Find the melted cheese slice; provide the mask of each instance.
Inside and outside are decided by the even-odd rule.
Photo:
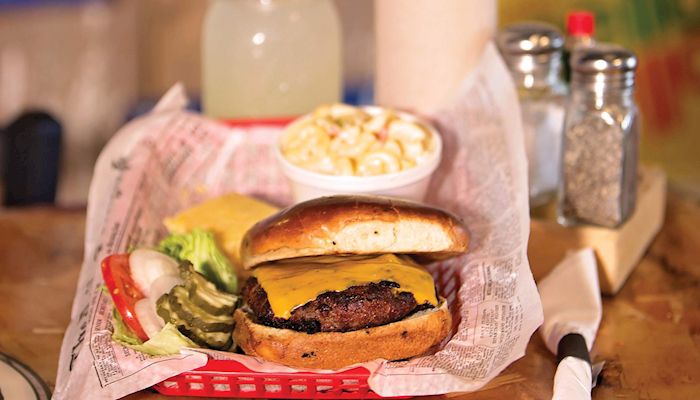
[[[277,208],[247,196],[231,193],[201,203],[164,220],[165,225],[171,233],[186,233],[194,229],[201,229],[213,231],[217,243],[230,260],[236,269],[240,263],[240,248],[242,239],[247,230],[258,221],[276,212]]]
[[[397,292],[405,291],[413,294],[418,305],[428,303],[437,307],[437,301],[433,278],[425,269],[407,257],[401,257],[391,253],[378,256],[324,256],[285,260],[263,264],[254,269],[253,276],[257,278],[258,282],[267,293],[271,308],[275,316],[288,319],[294,309],[311,301],[321,294],[330,291],[342,291],[352,286],[389,281],[399,284],[399,288],[393,289]]]

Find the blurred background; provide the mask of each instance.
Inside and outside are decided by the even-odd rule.
[[[62,126],[59,183],[55,201],[62,206],[84,206],[95,158],[108,139],[126,121],[148,110],[169,87],[179,81],[184,83],[196,109],[200,95],[200,45],[203,20],[208,1],[151,0],[0,0],[0,127],[8,128],[20,114],[36,109],[48,113]],[[528,20],[547,21],[563,28],[566,13],[575,9],[587,9],[596,15],[596,39],[622,44],[634,50],[640,58],[636,93],[642,116],[642,161],[660,164],[666,169],[673,185],[700,194],[700,20],[700,0],[499,0],[499,25]],[[371,103],[374,65],[374,25],[372,0],[335,0],[342,28],[344,100],[351,103]]]

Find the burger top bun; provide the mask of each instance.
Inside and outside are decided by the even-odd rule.
[[[259,222],[246,232],[241,245],[241,261],[244,268],[248,269],[265,262],[299,257],[344,254],[380,254],[384,253],[415,254],[433,260],[444,259],[468,251],[469,235],[462,221],[447,211],[413,202],[374,196],[339,195],[319,198],[300,203],[285,209]]]

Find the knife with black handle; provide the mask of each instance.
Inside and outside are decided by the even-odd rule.
[[[567,257],[538,284],[544,311],[544,322],[540,332],[547,346],[557,357],[557,369],[555,373],[552,398],[556,400],[590,400],[594,373],[591,363],[589,351],[595,338],[602,315],[602,310],[595,258],[592,249],[585,249]]]

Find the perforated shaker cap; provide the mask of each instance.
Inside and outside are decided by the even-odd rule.
[[[572,82],[581,83],[588,83],[605,84],[611,87],[630,87],[634,85],[634,77],[637,66],[637,57],[632,51],[621,46],[605,44],[599,44],[591,47],[582,48],[574,52],[571,61],[571,66],[573,73]]]
[[[539,54],[549,53],[560,50],[564,44],[564,38],[558,29],[554,26],[549,24],[537,22],[523,22],[506,26],[498,35],[497,40],[498,47],[502,53],[510,55]]]
[[[572,58],[571,65],[573,70],[583,73],[611,73],[633,71],[637,68],[637,57],[633,52],[621,46],[600,44],[595,46],[582,48],[576,51]]]

